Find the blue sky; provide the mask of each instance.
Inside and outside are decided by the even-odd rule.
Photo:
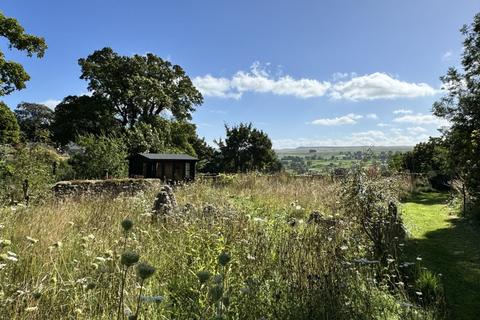
[[[152,52],[183,67],[204,95],[205,101],[194,114],[193,120],[198,126],[199,134],[210,142],[224,135],[224,124],[234,125],[240,122],[250,122],[267,132],[277,148],[304,146],[337,145],[412,145],[432,135],[438,135],[437,128],[446,124],[430,115],[431,104],[441,96],[439,78],[450,66],[458,66],[462,47],[461,25],[472,22],[473,15],[480,11],[480,1],[466,0],[375,0],[286,1],[282,0],[202,1],[147,1],[105,0],[59,1],[3,0],[1,8],[5,15],[17,18],[28,32],[45,37],[49,47],[44,59],[29,58],[14,51],[7,51],[7,58],[21,62],[31,76],[26,89],[2,98],[12,109],[21,101],[46,103],[50,105],[68,95],[87,93],[86,82],[79,79],[80,69],[76,60],[108,45],[121,54],[129,55]],[[6,51],[6,41],[1,40],[0,47]]]

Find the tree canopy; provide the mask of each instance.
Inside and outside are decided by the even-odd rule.
[[[54,118],[52,129],[55,141],[63,145],[76,140],[76,136],[90,134],[98,136],[104,133],[114,133],[118,131],[121,125],[119,120],[115,118],[115,115],[109,104],[104,98],[96,96],[92,97],[84,95],[82,96],[66,96],[63,100],[55,109]]]
[[[2,102],[0,102],[0,144],[7,144],[18,143],[20,134],[19,126],[15,117],[14,113]]]
[[[102,97],[109,103],[121,121],[123,126],[133,127],[140,120],[148,123],[165,112],[171,113],[178,120],[191,119],[191,114],[203,101],[202,95],[193,85],[191,80],[180,66],[172,64],[151,53],[145,55],[123,56],[119,55],[110,48],[104,48],[95,52],[86,58],[78,59],[82,70],[81,79],[88,80],[88,87],[96,97]]]
[[[44,142],[49,140],[50,134],[50,125],[52,124],[54,113],[51,109],[44,105],[35,103],[22,102],[17,107],[15,111],[15,115],[21,130],[26,140],[36,142]]]
[[[24,28],[20,25],[16,19],[7,17],[0,11],[0,36],[6,38],[9,42],[9,47],[22,51],[26,51],[28,57],[35,55],[39,58],[43,57],[44,53],[47,48],[44,38],[35,36],[25,33]],[[16,90],[20,90],[26,87],[25,83],[31,78],[29,76],[21,64],[13,61],[6,60],[4,53],[0,51],[0,96],[7,95]]]
[[[458,176],[464,179],[469,192],[480,201],[480,85],[480,14],[476,14],[472,24],[464,26],[461,31],[465,37],[463,44],[462,64],[463,72],[451,67],[441,79],[447,92],[447,94],[434,104],[433,109],[434,114],[450,121],[451,127],[445,131],[446,146],[448,146],[450,156],[454,164],[453,168]]]
[[[262,131],[252,127],[252,124],[246,124],[242,123],[237,126],[231,127],[225,125],[226,133],[226,141],[220,140],[216,142],[220,150],[219,160],[221,164],[222,171],[231,172],[266,171],[277,171],[281,169],[281,164],[272,148],[272,144],[267,134]]]

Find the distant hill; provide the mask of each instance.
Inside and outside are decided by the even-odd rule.
[[[341,152],[348,152],[365,151],[370,150],[376,153],[384,151],[385,152],[391,151],[394,152],[406,152],[412,150],[414,146],[323,146],[321,147],[303,147],[293,148],[277,149],[274,151],[278,154],[305,154],[314,153],[309,150],[315,150],[315,153],[326,154],[337,154]]]

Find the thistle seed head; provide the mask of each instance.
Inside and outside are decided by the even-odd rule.
[[[153,275],[156,270],[155,267],[152,266],[146,263],[141,263],[137,265],[137,276],[143,280],[145,280]]]
[[[211,276],[211,275],[208,271],[204,270],[197,272],[197,274],[196,274],[198,278],[200,283],[203,284],[209,280]]]
[[[218,262],[221,266],[225,266],[230,262],[231,258],[230,254],[224,251],[218,256]]]
[[[127,232],[131,230],[133,226],[133,222],[129,219],[124,219],[121,223],[121,225],[124,231]]]
[[[132,251],[126,251],[128,252],[124,252],[121,256],[121,264],[127,267],[127,268],[133,265],[139,261],[139,255],[136,253]]]

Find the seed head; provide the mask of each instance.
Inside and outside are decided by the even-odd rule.
[[[223,251],[218,257],[218,263],[223,266],[226,266],[231,259],[230,253],[229,255],[227,252]]]
[[[137,274],[142,280],[146,280],[147,278],[151,277],[156,270],[155,267],[152,266],[146,263],[141,263],[137,265]]]
[[[121,225],[124,231],[127,232],[131,230],[133,226],[133,222],[129,219],[124,219],[121,223]]]
[[[197,276],[199,280],[200,283],[203,284],[209,280],[211,276],[211,275],[208,271],[204,270],[197,272]]]
[[[121,255],[121,264],[127,267],[127,268],[133,265],[139,261],[139,255],[136,253],[132,251],[127,251]]]
[[[211,298],[213,301],[217,301],[221,299],[223,295],[223,287],[220,285],[216,285],[212,287],[211,287],[209,291],[209,294]]]

